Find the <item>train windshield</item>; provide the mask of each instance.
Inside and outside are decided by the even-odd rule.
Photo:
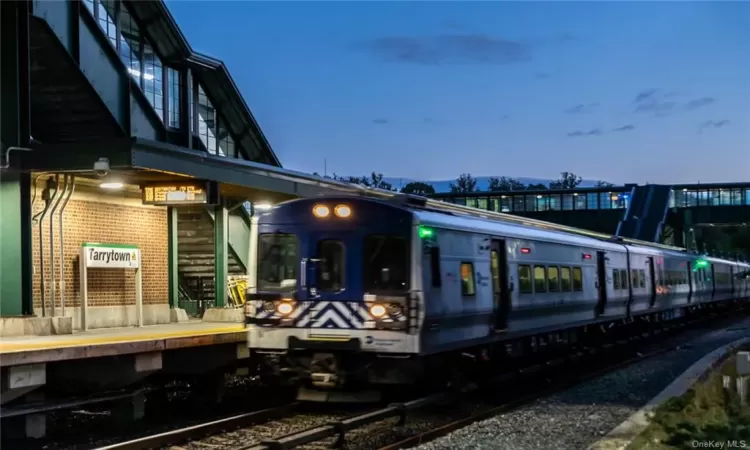
[[[373,235],[365,238],[363,261],[364,271],[364,292],[402,292],[408,290],[409,264],[409,249],[408,240],[402,237],[379,235]]]
[[[261,234],[259,237],[258,290],[287,290],[292,291],[296,289],[297,269],[299,258],[299,244],[298,239],[294,234]]]

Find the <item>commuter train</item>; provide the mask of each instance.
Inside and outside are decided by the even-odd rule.
[[[464,360],[514,349],[515,344],[539,336],[569,338],[593,328],[605,329],[620,324],[673,319],[700,308],[747,299],[750,289],[747,263],[701,256],[675,247],[621,239],[521,217],[469,208],[402,194],[379,197],[337,196],[291,200],[260,215],[251,237],[255,267],[248,280],[245,311],[251,357],[264,377],[294,379],[300,388],[300,399],[330,401],[334,392],[367,390],[376,385],[408,384],[460,370]]]

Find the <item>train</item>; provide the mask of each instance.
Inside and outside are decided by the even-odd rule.
[[[412,195],[394,193],[375,196],[332,195],[286,201],[259,215],[251,231],[251,261],[245,305],[247,341],[255,371],[266,380],[286,380],[298,386],[300,400],[332,401],[336,398],[378,398],[379,387],[408,386],[456,376],[473,361],[501,357],[552,340],[573,342],[595,329],[599,332],[626,325],[648,327],[656,322],[677,319],[700,309],[746,301],[750,292],[748,263],[706,256],[669,246],[632,240],[515,216],[446,203]]]

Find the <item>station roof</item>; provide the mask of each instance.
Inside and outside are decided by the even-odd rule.
[[[153,39],[153,44],[166,63],[178,63],[188,65],[200,79],[206,92],[221,108],[221,112],[239,143],[255,161],[274,166],[281,167],[281,163],[254,117],[229,72],[225,64],[221,61],[193,50],[168,9],[162,0],[127,1],[130,9],[143,25],[148,27],[148,33]]]

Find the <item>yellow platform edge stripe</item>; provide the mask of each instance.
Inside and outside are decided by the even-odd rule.
[[[46,342],[41,342],[25,343],[21,342],[15,343],[6,343],[0,342],[0,354],[27,351],[58,349],[90,345],[97,345],[116,344],[128,342],[135,342],[184,337],[197,337],[215,334],[221,334],[230,333],[243,332],[247,329],[242,324],[198,330],[184,330],[168,332],[142,333],[115,337],[111,336],[82,337],[75,339],[60,338],[57,336],[69,336],[67,335],[55,335],[51,336],[54,340]]]

